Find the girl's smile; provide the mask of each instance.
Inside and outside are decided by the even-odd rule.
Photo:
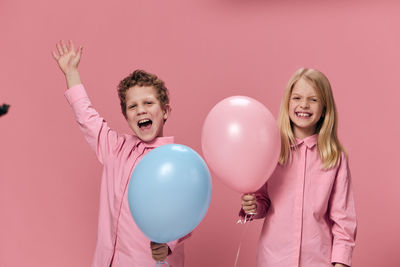
[[[314,134],[316,129],[316,125],[320,119],[322,115],[323,111],[323,107],[319,96],[317,92],[312,85],[307,80],[303,79],[298,80],[294,86],[290,97],[289,104],[289,116],[292,123],[293,130],[295,137],[299,138],[301,139]]]
[[[304,118],[306,119],[312,116],[312,113],[306,112],[295,112],[296,116],[300,118]]]

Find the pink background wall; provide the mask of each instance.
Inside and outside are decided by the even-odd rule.
[[[165,80],[171,91],[173,112],[166,126],[165,133],[176,137],[177,142],[190,146],[200,152],[200,135],[203,122],[211,107],[225,97],[240,94],[258,99],[277,115],[284,87],[291,74],[302,65],[324,71],[332,83],[340,117],[339,135],[350,156],[359,222],[358,240],[354,256],[354,266],[400,266],[398,249],[400,217],[399,212],[400,195],[399,146],[399,116],[400,2],[386,1],[202,0],[183,1],[173,0],[58,1],[52,0],[1,0],[0,5],[0,103],[11,103],[10,113],[0,119],[0,267],[21,266],[44,267],[90,266],[95,244],[101,167],[78,129],[69,106],[64,98],[65,82],[51,55],[58,39],[71,39],[85,47],[80,69],[83,81],[95,106],[114,129],[129,132],[120,110],[115,88],[120,79],[137,67],[156,73]],[[186,267],[232,266],[243,228],[235,224],[240,195],[230,190],[213,177],[213,196],[209,212],[187,244]],[[239,266],[254,266],[256,243],[262,222],[254,222],[249,226],[240,257]]]

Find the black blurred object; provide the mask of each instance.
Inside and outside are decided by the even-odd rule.
[[[0,117],[6,114],[7,113],[10,106],[11,105],[6,104],[2,104],[4,105],[0,106]]]

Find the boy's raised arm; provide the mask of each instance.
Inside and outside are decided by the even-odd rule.
[[[80,76],[78,71],[78,67],[82,53],[83,46],[80,46],[76,52],[73,42],[70,39],[69,43],[69,47],[61,40],[56,46],[58,53],[53,51],[53,56],[65,76],[67,84],[67,88],[70,88],[78,84],[81,84]]]

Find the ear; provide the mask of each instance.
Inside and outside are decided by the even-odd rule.
[[[171,110],[169,103],[168,105],[167,103],[164,107],[163,112],[163,116],[164,122],[166,121]]]

